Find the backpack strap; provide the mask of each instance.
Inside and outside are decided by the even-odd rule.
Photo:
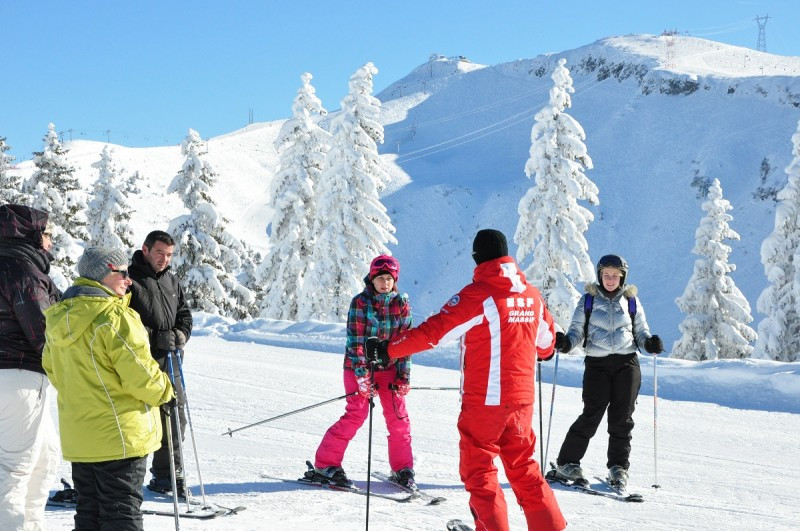
[[[584,300],[584,314],[585,312],[584,333],[583,347],[585,349],[588,337],[589,319],[592,312],[593,306],[593,300],[594,298],[592,294],[586,292]]]

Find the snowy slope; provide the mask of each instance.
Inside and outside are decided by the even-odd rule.
[[[771,530],[794,529],[800,514],[795,486],[800,467],[797,437],[800,427],[800,372],[778,363],[734,361],[697,371],[697,364],[659,359],[657,403],[653,398],[653,366],[650,358],[642,358],[643,388],[636,411],[630,487],[647,497],[644,504],[626,504],[578,493],[557,491],[557,498],[572,530],[624,529],[629,530]],[[190,340],[185,367],[189,400],[207,498],[223,505],[245,505],[249,508],[238,515],[205,522],[181,520],[182,530],[349,530],[365,528],[365,497],[261,479],[261,472],[288,478],[299,477],[328,426],[343,413],[341,401],[233,434],[222,436],[223,432],[342,395],[341,372],[343,340],[341,326],[316,323],[280,323],[258,320],[246,325],[197,314],[198,333]],[[423,488],[448,500],[440,506],[406,505],[374,498],[370,501],[370,528],[378,530],[442,530],[447,519],[459,517],[469,521],[468,498],[459,480],[456,420],[459,409],[457,391],[413,391],[408,398],[418,481]],[[579,357],[561,356],[548,457],[554,459],[564,435],[581,408],[579,383],[582,365]],[[440,369],[418,361],[413,368],[413,385],[456,387],[460,381],[455,352],[446,349],[418,359],[439,358]],[[361,487],[366,480],[368,432],[366,424],[349,447],[343,465]],[[372,469],[387,471],[386,433],[379,405],[375,411]],[[601,431],[593,440],[583,464],[590,474],[604,474],[606,440]],[[71,530],[72,511],[48,508],[46,522],[50,530]],[[524,522],[505,477],[501,475],[513,530],[524,530]],[[544,413],[548,415],[554,364],[544,363]],[[175,528],[172,518],[145,516],[145,529],[166,530]],[[654,405],[657,409],[657,479],[662,489],[650,488],[655,481],[654,440]],[[195,462],[189,456],[188,479],[198,493]],[[774,412],[762,409],[765,390],[770,388]],[[377,492],[392,492],[386,484],[372,483]],[[60,474],[69,479],[69,464],[62,464]]]
[[[517,203],[531,183],[522,172],[528,155],[533,114],[545,104],[552,82],[548,77],[559,57],[566,57],[576,89],[570,114],[583,125],[594,169],[586,173],[600,188],[600,206],[591,208],[597,216],[587,234],[593,259],[610,252],[622,253],[631,265],[630,281],[640,286],[651,327],[671,344],[682,316],[674,303],[692,274],[694,233],[702,214],[698,182],[720,178],[725,195],[734,205],[732,227],[742,235],[742,242],[733,242],[731,261],[739,267],[733,278],[753,305],[765,284],[759,253],[761,241],[772,229],[774,202],[757,198],[758,188],[780,187],[787,181],[783,169],[790,160],[791,139],[800,117],[800,58],[768,56],[763,78],[760,70],[764,54],[692,38],[678,37],[675,47],[676,71],[663,68],[664,47],[654,37],[638,36],[609,39],[565,53],[498,65],[454,76],[409,111],[406,120],[387,126],[386,149],[399,150],[397,161],[414,181],[385,201],[397,211],[398,257],[411,262],[406,270],[422,287],[412,293],[412,301],[426,313],[447,298],[441,294],[459,289],[451,271],[470,269],[469,243],[476,229],[492,225],[512,236],[517,224]],[[398,86],[389,86],[381,95],[388,108],[399,93]],[[428,212],[427,230],[420,227],[415,212]],[[760,171],[764,159],[770,168],[762,183]],[[744,64],[744,54],[749,60],[738,73],[731,65]]]
[[[570,114],[580,122],[587,134],[586,144],[595,167],[586,174],[600,187],[600,206],[591,208],[596,216],[587,234],[592,260],[610,252],[623,254],[631,265],[629,281],[638,285],[651,328],[670,346],[677,337],[682,316],[673,300],[682,293],[692,271],[694,232],[701,217],[702,183],[720,178],[725,198],[733,204],[731,227],[742,235],[729,260],[738,266],[732,277],[750,302],[757,325],[756,300],[766,284],[758,250],[772,228],[775,202],[769,197],[787,181],[783,169],[790,160],[790,139],[800,118],[800,58],[777,56],[679,35],[668,48],[665,37],[634,35],[605,39],[577,49],[491,66],[479,65],[460,59],[432,58],[378,94],[384,104],[383,121],[387,132],[382,154],[397,163],[394,182],[383,198],[397,230],[398,245],[392,248],[404,267],[400,287],[409,293],[417,321],[437,310],[463,283],[461,273],[471,271],[470,245],[476,230],[492,226],[513,237],[519,200],[532,183],[524,174],[534,113],[547,103],[551,72],[559,57],[566,57],[576,89]],[[272,213],[265,203],[278,160],[272,143],[282,121],[254,125],[210,140],[208,157],[221,177],[215,190],[220,212],[231,220],[232,231],[260,250],[269,247],[265,230]],[[165,189],[183,162],[178,146],[137,149],[117,147],[114,154],[128,171],[140,170],[145,180],[144,193],[134,201],[133,225],[138,239],[183,212],[178,198],[165,195]],[[103,143],[76,141],[67,146],[87,188],[97,176],[90,164],[99,158]],[[21,175],[31,174],[31,161],[18,164]],[[322,102],[332,110],[339,102]],[[287,116],[293,94],[287,94]]]

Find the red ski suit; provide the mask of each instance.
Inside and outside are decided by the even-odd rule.
[[[497,479],[497,469],[492,461],[499,455],[514,493],[525,514],[529,530],[562,530],[566,524],[550,487],[542,477],[540,467],[533,457],[536,437],[532,429],[536,358],[548,359],[553,355],[555,338],[553,319],[537,289],[528,284],[513,258],[505,256],[479,264],[475,269],[473,281],[447,302],[438,313],[416,327],[400,334],[389,342],[388,351],[390,358],[401,358],[433,347],[440,343],[461,337],[462,407],[458,422],[460,437],[460,475],[470,496],[470,506],[477,530],[504,531],[509,529],[506,503]]]

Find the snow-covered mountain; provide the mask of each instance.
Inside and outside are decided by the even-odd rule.
[[[596,217],[587,234],[592,260],[611,252],[623,255],[631,266],[629,281],[638,285],[651,327],[669,346],[678,336],[678,324],[682,317],[674,301],[682,292],[692,272],[694,232],[702,215],[703,192],[716,177],[733,207],[731,227],[742,235],[729,260],[738,266],[732,276],[753,307],[755,326],[762,317],[754,311],[756,299],[766,285],[759,253],[761,242],[772,231],[775,192],[787,182],[784,169],[791,159],[791,137],[800,118],[800,57],[781,57],[692,37],[635,35],[605,39],[577,49],[491,66],[477,65],[464,58],[433,57],[377,95],[383,103],[382,121],[387,135],[380,153],[397,163],[395,179],[383,198],[397,230],[398,245],[391,248],[402,264],[400,287],[409,293],[417,322],[435,310],[471,278],[470,245],[476,230],[494,226],[513,238],[519,200],[533,183],[524,175],[534,114],[547,103],[551,72],[559,58],[566,58],[576,90],[568,113],[582,124],[594,168],[586,174],[600,188],[600,206],[590,208]],[[272,215],[266,201],[278,159],[273,144],[282,121],[254,125],[208,141],[209,159],[220,176],[215,195],[220,211],[231,220],[231,231],[257,248],[269,247],[265,228]],[[166,195],[166,187],[183,163],[179,147],[131,148],[115,146],[114,157],[128,172],[139,171],[144,180],[143,193],[133,200],[132,224],[138,241],[153,227],[165,227],[170,219],[184,212],[178,197]],[[96,179],[95,163],[105,143],[76,141],[66,145],[86,187]],[[31,161],[17,165],[24,177],[32,171]],[[293,94],[286,94],[287,116]],[[333,109],[338,102],[322,102]]]

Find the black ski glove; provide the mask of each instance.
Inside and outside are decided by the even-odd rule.
[[[653,354],[657,354],[663,352],[663,343],[661,339],[656,334],[645,340],[644,347],[647,352]]]
[[[175,334],[172,329],[167,330],[158,330],[156,338],[156,349],[164,351],[174,351],[176,347],[175,342]]]
[[[555,346],[557,350],[564,353],[568,353],[572,349],[572,345],[570,340],[564,333],[560,332],[556,332]]]
[[[367,339],[365,343],[366,355],[368,361],[382,367],[387,367],[391,360],[388,354],[388,340],[378,340],[378,338],[373,336]]]
[[[175,349],[179,350],[183,350],[187,341],[186,335],[180,330],[176,328],[174,331],[174,343]]]
[[[160,409],[161,407],[162,412],[168,416],[170,416],[173,410],[173,407],[177,405],[176,398],[173,397],[168,401],[162,404],[161,403]]]

